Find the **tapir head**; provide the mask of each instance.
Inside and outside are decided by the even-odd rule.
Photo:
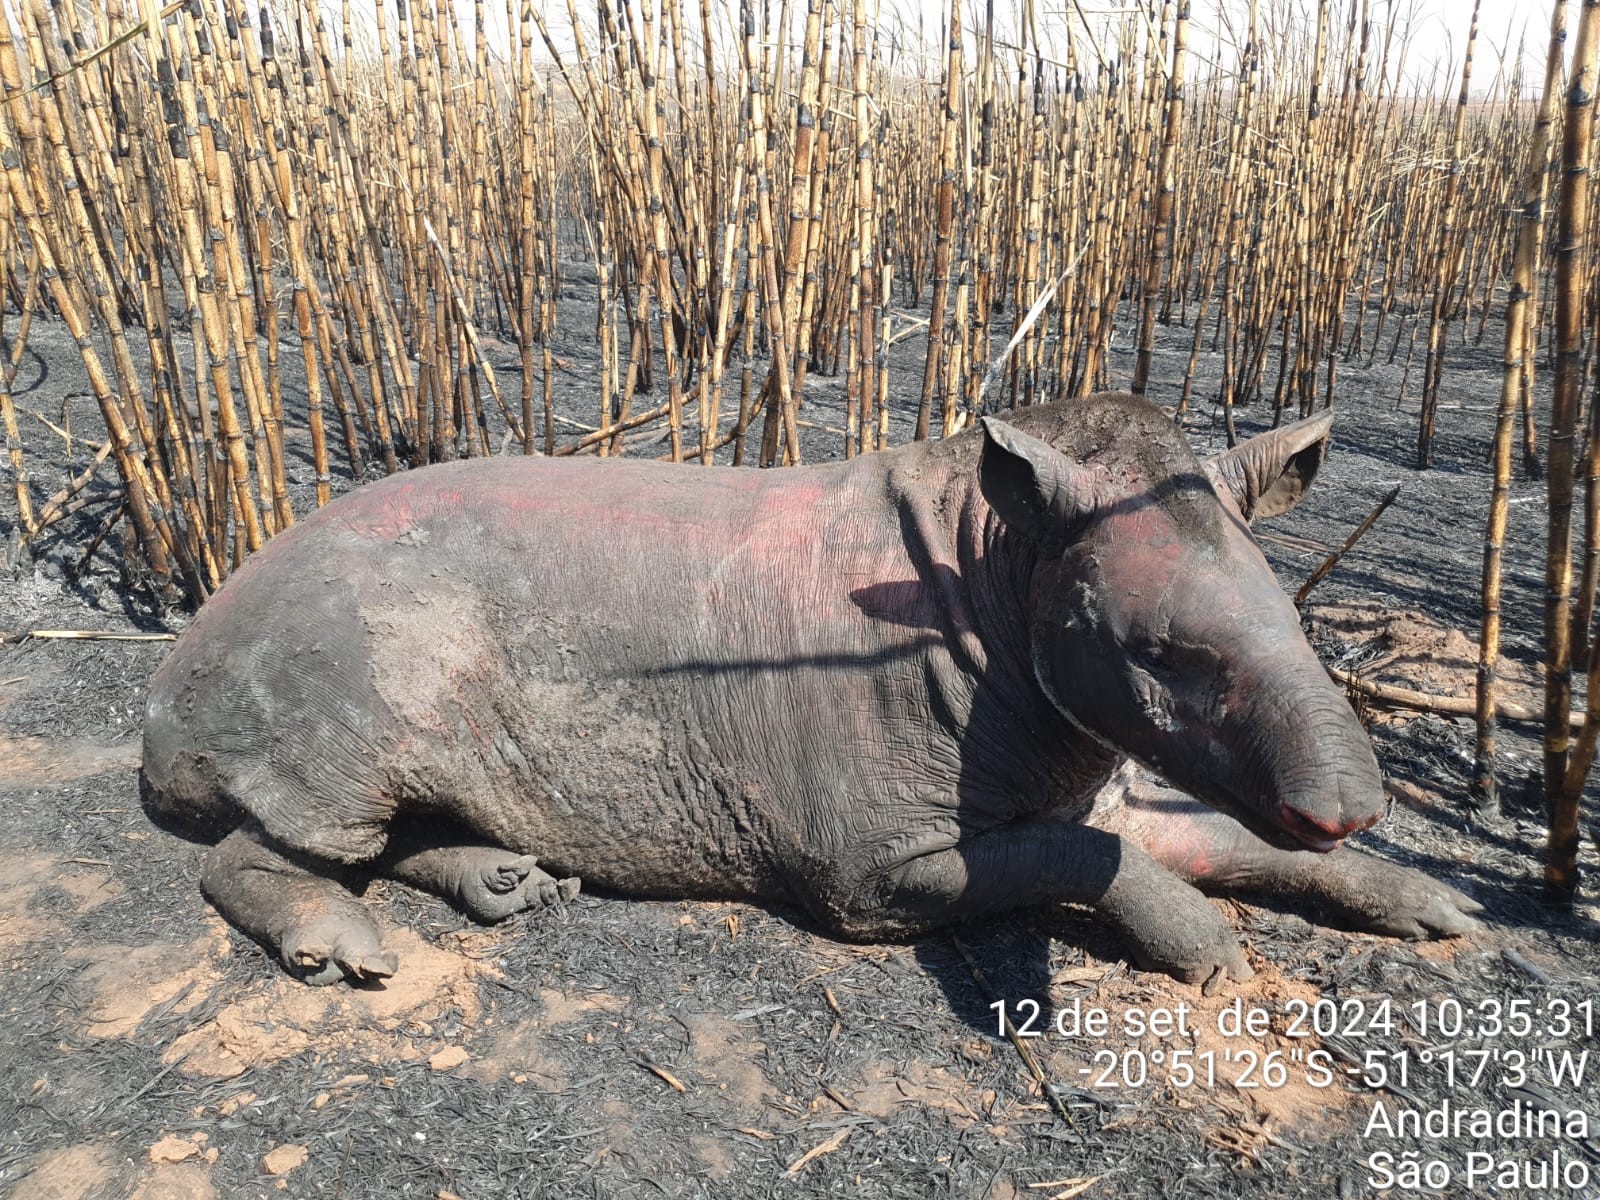
[[[1280,845],[1323,850],[1381,818],[1386,804],[1371,745],[1342,692],[1330,681],[1302,634],[1297,614],[1250,533],[1249,521],[1287,511],[1302,497],[1324,456],[1332,414],[1315,417],[1256,437],[1203,463],[1159,409],[1130,398],[1112,401],[1066,453],[1000,420],[985,418],[979,487],[1008,533],[1032,541],[1039,553],[1030,620],[1035,675],[1052,701],[1073,724]]]

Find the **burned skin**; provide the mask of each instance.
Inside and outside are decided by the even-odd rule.
[[[1243,519],[1319,452],[1325,428],[1281,436],[1207,472],[1156,408],[1114,395],[1017,414],[1009,424],[838,465],[779,472],[509,458],[441,466],[388,479],[334,503],[270,543],[209,603],[152,681],[146,727],[145,805],[158,820],[223,840],[208,854],[202,884],[222,912],[312,983],[391,973],[397,965],[345,883],[376,871],[438,891],[483,920],[571,895],[575,878],[631,895],[761,897],[798,903],[831,931],[858,938],[897,936],[992,911],[1064,899],[1093,904],[1128,937],[1141,961],[1189,979],[1249,974],[1232,932],[1193,885],[1233,875],[1318,899],[1366,924],[1445,934],[1468,928],[1471,901],[1418,875],[1395,913],[1370,914],[1372,893],[1394,894],[1398,869],[1362,855],[1323,880],[1312,853],[1382,815],[1381,786],[1364,736],[1311,654]],[[1131,755],[1255,829],[1199,806],[1159,825],[1154,856],[1139,848],[1144,795],[1125,765]],[[1333,698],[1346,724],[1295,737],[1295,725]]]

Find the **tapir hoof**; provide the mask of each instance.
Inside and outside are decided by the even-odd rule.
[[[1254,976],[1235,932],[1208,899],[1195,890],[1172,881],[1176,885],[1161,892],[1161,905],[1150,913],[1141,913],[1133,921],[1123,914],[1118,921],[1133,945],[1133,958],[1142,968],[1167,973],[1183,982],[1203,986],[1207,994],[1229,981],[1246,981]]]
[[[475,871],[468,874],[461,887],[460,902],[470,915],[483,923],[496,923],[518,912],[543,907],[553,907],[571,900],[578,894],[580,883],[577,878],[557,879],[537,868],[535,857],[485,848],[477,852],[481,859]]]
[[[1474,917],[1484,911],[1484,906],[1457,890],[1410,868],[1395,868],[1407,877],[1395,891],[1380,931],[1411,939],[1464,936],[1477,930],[1481,925]]]
[[[1328,856],[1326,873],[1319,879],[1321,896],[1354,926],[1371,932],[1410,939],[1462,936],[1473,932],[1480,926],[1474,915],[1484,912],[1483,906],[1463,893],[1412,868],[1402,867],[1349,848]]]
[[[1228,982],[1242,982],[1253,978],[1254,972],[1234,934],[1230,929],[1225,937],[1198,948],[1192,953],[1175,960],[1151,960],[1141,965],[1169,973],[1182,982],[1201,986],[1204,994],[1211,995]]]
[[[383,950],[377,929],[368,922],[330,915],[284,937],[279,956],[290,973],[309,985],[324,986],[348,979],[355,984],[394,976],[398,968],[398,957],[393,951]]]

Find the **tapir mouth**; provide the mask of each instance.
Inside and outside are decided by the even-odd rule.
[[[1285,801],[1280,801],[1277,811],[1278,821],[1282,829],[1291,835],[1306,848],[1321,853],[1327,853],[1341,845],[1350,830],[1338,833],[1329,829]]]

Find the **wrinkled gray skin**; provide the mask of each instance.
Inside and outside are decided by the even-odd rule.
[[[578,879],[634,895],[765,898],[796,903],[842,937],[880,939],[1017,907],[1069,900],[1092,906],[1122,932],[1139,962],[1195,982],[1250,974],[1233,933],[1195,885],[1250,888],[1299,897],[1367,928],[1411,936],[1465,932],[1475,905],[1455,890],[1336,844],[1379,819],[1386,805],[1372,751],[1348,704],[1320,667],[1245,523],[1292,507],[1325,453],[1326,417],[1275,431],[1203,465],[1159,409],[1128,396],[1108,395],[1020,412],[957,436],[836,465],[766,472],[625,462],[504,458],[430,467],[359,489],[272,541],[207,604],[150,684],[144,747],[145,808],[160,822],[221,841],[206,854],[202,887],[224,915],[311,983],[386,976],[398,965],[350,888],[379,873],[439,892],[484,921],[571,896]]]

